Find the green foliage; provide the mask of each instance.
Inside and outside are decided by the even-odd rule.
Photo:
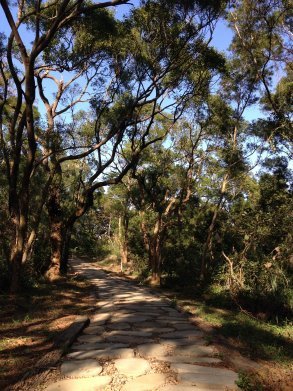
[[[247,374],[243,372],[240,372],[238,376],[239,376],[239,378],[236,383],[238,387],[242,390],[247,391],[263,391],[264,389],[261,383],[251,374]]]
[[[185,300],[185,306],[187,302],[190,311],[202,317],[217,328],[217,332],[227,338],[232,338],[238,341],[239,345],[239,352],[250,357],[254,360],[259,358],[264,360],[273,361],[284,364],[289,364],[292,359],[292,323],[287,319],[281,324],[275,324],[271,322],[266,322],[262,319],[258,319],[238,310],[233,301],[227,296],[224,297],[222,289],[217,286],[211,289],[202,296],[200,300],[193,301]],[[261,317],[261,312],[257,315]]]
[[[118,24],[113,15],[108,9],[96,9],[89,13],[82,14],[73,20],[70,26],[58,30],[58,31],[48,48],[44,51],[43,58],[46,63],[56,67],[60,71],[69,71],[82,69],[87,61],[92,62],[100,61],[105,56],[110,54],[113,49],[113,39],[118,33]]]
[[[85,215],[78,220],[74,227],[71,240],[71,248],[74,253],[78,255],[84,256],[97,257],[101,259],[109,254],[110,250],[106,243],[105,243],[98,239],[104,238],[107,234],[108,227],[109,221],[108,217],[105,213],[101,200],[97,196],[94,207]]]
[[[130,257],[131,255],[132,264],[134,275],[137,275],[138,279],[143,282],[151,275],[150,267],[149,269],[147,258],[146,257],[142,257],[136,254],[131,254]]]
[[[127,16],[119,20],[109,8],[94,8],[91,1],[69,2],[48,46],[31,62],[38,87],[43,81],[45,97],[39,94],[46,108],[51,101],[46,84],[57,78],[59,82],[54,98],[61,97],[56,107],[52,106],[44,119],[32,104],[35,140],[29,142],[27,125],[21,126],[28,100],[19,100],[27,81],[18,45],[12,44],[12,63],[18,66],[16,73],[21,81],[21,88],[17,89],[6,55],[5,37],[0,34],[0,99],[1,115],[0,188],[0,283],[4,290],[9,283],[11,249],[16,242],[15,229],[22,200],[28,206],[21,217],[27,221],[24,243],[32,231],[36,234],[23,271],[23,283],[33,287],[50,263],[52,232],[51,224],[55,217],[62,226],[62,239],[71,237],[71,252],[101,259],[113,252],[118,261],[125,255],[133,269],[142,279],[148,278],[157,264],[163,285],[185,289],[201,289],[228,308],[237,303],[253,313],[265,312],[266,319],[281,321],[292,313],[292,188],[292,176],[287,159],[293,132],[291,123],[292,77],[288,53],[289,1],[268,1],[237,0],[228,5],[226,1],[149,0],[132,7]],[[60,10],[58,2],[45,2],[38,14],[34,1],[23,2],[23,22],[43,43]],[[234,34],[229,54],[220,53],[210,45],[216,19],[225,16]],[[244,120],[245,111],[256,103],[263,109],[263,117],[255,121]],[[28,192],[23,193],[25,174],[30,171]],[[78,100],[84,84],[89,82],[89,91]],[[81,82],[68,86],[66,81],[69,76]],[[89,102],[88,110],[79,110],[83,99]],[[35,156],[30,162],[32,144],[37,147]],[[49,114],[54,112],[53,129],[49,123]],[[16,199],[14,212],[11,207],[12,192]],[[253,163],[263,160],[262,165],[253,170]],[[17,169],[13,178],[8,175],[16,164]],[[276,70],[282,74],[281,80],[275,81]],[[100,187],[105,187],[104,193],[93,193]],[[115,187],[105,188],[108,183],[116,183]],[[236,326],[232,325],[231,332],[236,333]],[[34,50],[28,45],[28,55]],[[116,184],[123,176],[123,183]],[[2,107],[6,91],[8,95]]]
[[[291,5],[291,1],[286,1],[278,0],[272,3],[268,0],[261,1],[256,4],[252,0],[234,1],[228,17],[230,25],[235,32],[232,43],[231,48],[235,56],[247,73],[251,75],[253,79],[257,80],[256,86],[264,86],[262,91],[259,87],[258,97],[263,105],[264,110],[270,115],[265,119],[260,119],[255,126],[255,131],[262,137],[268,137],[275,148],[280,147],[280,144],[284,144],[288,147],[287,142],[292,139],[292,126],[290,118],[290,108],[288,104],[290,100],[290,48],[289,24]],[[277,82],[277,86],[274,80],[273,74],[281,68],[287,75]]]

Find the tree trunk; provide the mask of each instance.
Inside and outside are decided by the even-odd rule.
[[[207,238],[205,243],[204,246],[201,261],[200,281],[204,281],[206,279],[207,269],[207,255],[211,250],[212,242],[212,238],[214,231],[215,226],[219,211],[222,205],[223,200],[227,185],[228,181],[228,175],[227,173],[224,177],[221,188],[220,193],[220,197],[218,202],[214,210],[213,216],[210,224],[208,230]]]
[[[60,271],[62,274],[66,274],[68,270],[69,253],[70,249],[70,244],[71,238],[74,222],[69,222],[66,226],[63,231],[63,239],[62,256],[60,266]]]
[[[121,258],[122,264],[127,264],[128,262],[128,247],[126,242],[125,241],[122,245],[121,250]]]
[[[26,263],[27,261],[30,257],[33,251],[34,244],[37,237],[38,232],[42,214],[45,203],[48,196],[49,189],[52,182],[54,176],[54,172],[52,172],[47,181],[45,186],[42,191],[42,197],[33,222],[31,231],[26,240],[22,257],[22,264]]]
[[[33,103],[35,99],[34,76],[34,60],[28,57],[20,50],[24,64],[25,72],[25,76],[24,81],[25,89],[26,105],[20,120],[18,127],[18,132],[17,147],[13,148],[11,161],[13,162],[9,169],[9,203],[12,220],[15,226],[15,240],[11,248],[11,277],[10,292],[14,294],[20,289],[20,281],[22,261],[26,237],[28,222],[28,216],[30,200],[30,186],[31,176],[33,169],[37,144],[35,138]],[[24,166],[20,189],[17,188],[17,183],[19,180],[19,170],[21,159],[21,150],[22,136],[25,125],[26,129],[28,146],[26,161]],[[18,93],[23,94],[19,88]],[[17,115],[20,115],[20,109]]]
[[[151,268],[152,275],[151,280],[152,284],[157,285],[161,284],[160,283],[161,277],[161,237],[162,219],[162,215],[160,214],[154,228],[152,238],[150,239],[149,250],[149,261]]]
[[[154,240],[151,244],[150,249],[150,253],[151,273],[152,271],[151,280],[152,284],[157,285],[161,284],[160,283],[161,277],[161,252],[160,245],[158,245],[158,240]]]
[[[24,240],[25,233],[24,233],[22,228],[20,224],[16,227],[16,238],[15,242],[12,247],[11,252],[10,260],[11,264],[11,270],[10,293],[14,294],[18,292],[20,288],[20,284],[21,270],[23,250]]]
[[[28,198],[25,192],[19,197],[18,204],[19,208],[15,208],[14,204],[14,217],[12,220],[15,226],[15,238],[12,244],[11,249],[10,256],[11,270],[10,293],[14,294],[18,292],[20,288],[20,283],[22,260],[27,230],[28,210]],[[25,190],[28,191],[27,187]]]
[[[145,212],[143,211],[139,211],[140,221],[141,230],[143,235],[143,241],[146,252],[149,253],[150,250],[149,237],[147,229],[145,222]]]
[[[49,281],[54,281],[60,277],[61,269],[62,251],[63,247],[62,228],[62,221],[56,219],[50,223],[50,235],[51,251],[50,264],[48,269],[46,273],[46,277],[47,277]]]
[[[51,281],[57,280],[60,276],[63,244],[63,228],[64,226],[62,209],[61,204],[61,189],[62,173],[61,168],[59,165],[57,168],[56,182],[51,186],[47,206],[49,216],[50,224],[50,239],[51,249],[50,264],[48,269],[46,273],[46,277]]]
[[[127,215],[127,212],[125,211],[123,218],[119,217],[119,221],[120,227],[119,226],[120,231],[119,235],[120,239],[120,248],[121,260],[122,264],[124,264],[128,263],[128,233],[129,219]]]
[[[123,267],[128,261],[128,245],[127,241],[128,235],[128,220],[126,216],[119,216],[118,221],[118,243],[120,251],[120,268],[122,273],[123,271]]]

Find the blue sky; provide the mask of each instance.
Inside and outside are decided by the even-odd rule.
[[[214,33],[212,41],[212,45],[220,51],[226,52],[228,49],[233,35],[231,30],[227,26],[224,21],[220,21],[217,25]],[[131,5],[124,5],[116,7],[115,10],[116,16],[120,19],[130,11],[132,7],[137,5],[139,2],[138,0],[134,0]],[[262,116],[261,112],[257,106],[254,106],[249,108],[245,111],[244,116],[247,120],[251,120],[256,119]],[[0,7],[0,32],[4,32],[7,36],[10,32],[10,28],[6,20],[5,16],[3,12],[2,7]],[[24,26],[21,29],[22,36],[25,44],[29,46],[32,39],[29,30],[28,32]],[[47,86],[47,91],[51,90],[50,82]],[[41,113],[44,111],[40,108]],[[52,88],[52,93],[54,92]],[[66,78],[66,76],[63,77]]]
[[[213,35],[212,44],[217,50],[225,52],[228,51],[229,46],[231,42],[233,34],[223,20],[220,20],[217,25]],[[245,120],[250,121],[255,120],[264,116],[260,109],[258,105],[254,105],[254,106],[247,108],[244,114]],[[121,19],[128,13],[131,8],[140,2],[137,0],[133,0],[132,3],[134,5],[127,5],[116,7],[115,10],[116,16]],[[1,6],[0,7],[0,32],[4,32],[6,35],[10,35],[10,28],[7,22]],[[27,31],[25,27],[21,27],[21,34],[26,45],[29,46],[32,39],[29,31]],[[55,91],[52,83],[48,83],[46,86],[46,93],[54,93]],[[282,71],[276,73],[274,79],[274,83],[277,83],[282,76]],[[43,104],[39,104],[39,110],[42,115],[46,114]],[[88,106],[86,104],[82,104],[77,107],[77,109],[84,109],[86,110]],[[71,75],[63,75],[65,81]],[[254,160],[253,156],[251,160]]]

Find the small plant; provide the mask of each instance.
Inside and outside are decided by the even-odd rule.
[[[205,339],[205,343],[207,346],[211,344],[212,344],[213,340],[212,336],[208,335],[207,335],[203,338]]]
[[[172,308],[176,308],[178,303],[177,298],[175,295],[171,300],[170,305]]]
[[[24,322],[28,322],[31,321],[31,317],[30,314],[27,314],[24,318]]]
[[[6,349],[6,348],[9,343],[9,339],[2,339],[0,342],[0,351]]]
[[[236,380],[236,384],[241,390],[248,391],[262,391],[264,390],[262,385],[260,383],[256,378],[255,376],[242,372],[237,376],[239,377],[237,381]]]

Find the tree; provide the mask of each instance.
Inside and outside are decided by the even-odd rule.
[[[140,214],[140,222],[144,245],[148,254],[149,268],[152,274],[152,283],[156,284],[160,283],[162,269],[164,245],[170,228],[180,220],[183,210],[193,194],[193,189],[195,166],[195,151],[200,138],[200,131],[196,140],[193,139],[194,131],[191,124],[181,119],[172,131],[170,135],[173,140],[173,144],[166,149],[163,143],[157,144],[144,153],[141,159],[139,168],[135,169],[132,175],[136,182],[132,187],[131,198],[133,203]]]
[[[281,143],[287,144],[292,142],[292,127],[290,110],[288,104],[290,81],[290,73],[292,72],[291,49],[290,41],[292,40],[292,33],[290,33],[290,16],[291,2],[286,0],[280,0],[272,1],[263,0],[256,3],[251,0],[245,0],[241,1],[234,1],[229,13],[228,19],[235,34],[232,43],[232,47],[238,57],[247,70],[254,75],[263,88],[259,93],[260,103],[270,116],[264,120],[257,121],[256,132],[264,138],[269,140],[271,144],[276,146]],[[274,72],[281,72],[285,75],[280,82],[277,82],[274,76]],[[281,98],[280,91],[283,92]]]
[[[237,56],[234,56],[230,62],[227,62],[227,71],[222,79],[220,93],[219,95],[212,95],[208,98],[206,118],[202,125],[207,128],[209,143],[210,154],[215,156],[219,163],[212,162],[213,167],[213,171],[219,171],[215,174],[222,176],[217,193],[218,193],[208,230],[202,253],[200,279],[203,281],[207,276],[208,255],[212,259],[212,240],[218,215],[225,202],[228,198],[229,187],[233,187],[250,169],[245,154],[245,135],[247,132],[247,123],[245,123],[243,116],[247,108],[255,103],[257,99],[255,93],[259,84],[256,75],[250,70],[246,70]],[[250,149],[246,152],[248,156],[252,153]]]
[[[26,258],[37,234],[39,217],[35,219],[28,234],[31,218],[31,188],[37,171],[47,166],[47,180],[42,189],[42,196],[38,208],[40,216],[46,202],[51,215],[52,262],[51,269],[53,276],[59,273],[64,221],[60,223],[60,186],[62,179],[62,162],[95,156],[96,164],[77,197],[76,206],[66,224],[70,226],[91,207],[94,192],[100,187],[119,182],[129,169],[136,164],[140,151],[156,140],[148,138],[154,118],[167,110],[172,111],[172,122],[176,122],[182,113],[188,100],[196,93],[197,86],[194,72],[201,67],[207,67],[212,71],[218,68],[223,62],[220,56],[208,46],[208,33],[212,32],[213,22],[222,10],[222,3],[210,3],[205,6],[200,1],[190,2],[187,7],[185,2],[175,1],[171,3],[151,1],[142,2],[142,7],[137,9],[124,23],[116,22],[105,10],[112,6],[118,6],[129,2],[116,0],[100,3],[89,3],[81,0],[56,2],[19,2],[17,10],[11,8],[6,0],[2,0],[1,5],[11,29],[6,47],[1,49],[1,82],[3,93],[1,104],[1,145],[7,170],[7,181],[9,188],[9,213],[14,233],[10,244],[11,280],[11,292],[18,290],[22,263]],[[62,121],[56,119],[82,100],[83,94],[58,110],[58,106],[66,96],[65,92],[74,95],[78,92],[53,74],[75,71],[75,77],[87,77],[87,81],[93,83],[92,104],[94,114],[92,119],[93,127],[90,145],[85,148],[77,145],[73,136],[73,145],[67,145],[62,130]],[[107,178],[106,172],[116,162],[120,146],[126,136],[132,142],[132,158],[115,177]],[[38,126],[34,111],[36,96],[36,84],[41,99],[46,107],[47,123],[44,127]],[[55,80],[57,88],[55,99],[50,102],[42,84],[46,79]],[[32,34],[32,46],[24,42],[21,31],[21,26],[28,26]],[[105,36],[90,13],[107,27]],[[88,41],[83,45],[83,37],[90,32]],[[119,32],[115,35],[110,29],[114,27]],[[100,65],[106,70],[104,77]],[[15,104],[10,104],[14,96]],[[14,21],[13,13],[18,14]],[[94,73],[89,76],[90,68]]]
[[[90,149],[75,155],[65,156],[59,159],[60,162],[88,157],[95,152],[99,156],[92,168],[92,174],[88,179],[83,181],[83,188],[78,199],[77,209],[73,210],[69,220],[71,225],[91,207],[94,190],[107,185],[118,183],[129,170],[137,164],[140,153],[151,144],[161,139],[165,136],[153,137],[151,130],[157,117],[163,117],[168,109],[168,126],[170,129],[182,114],[188,101],[201,89],[202,83],[207,79],[202,76],[208,73],[209,77],[222,66],[222,58],[214,51],[207,48],[206,43],[202,46],[193,48],[193,44],[198,40],[202,41],[202,35],[206,26],[208,15],[204,12],[200,16],[195,28],[194,22],[186,21],[189,10],[183,12],[180,8],[176,8],[177,13],[173,13],[163,5],[151,2],[146,4],[143,8],[134,11],[130,18],[122,25],[119,43],[114,41],[111,48],[114,59],[118,58],[118,62],[114,64],[114,69],[110,68],[111,82],[107,90],[109,100],[94,99],[95,113],[94,140],[100,140]],[[117,164],[117,156],[124,154],[125,146],[130,147],[131,153],[115,175],[105,176],[105,172],[113,167],[114,171]],[[50,267],[53,275],[58,275],[61,249]],[[163,39],[149,40],[156,30],[160,30],[163,25],[165,29]],[[159,21],[152,18],[156,14],[161,14],[165,17]],[[62,226],[58,224],[59,233],[57,237],[62,238]],[[181,32],[180,39],[176,38],[178,31],[179,27]],[[209,73],[205,70],[206,65],[210,69]],[[107,153],[110,144],[111,154]],[[129,29],[132,34],[129,38]]]
[[[14,19],[12,10],[6,0],[1,0],[1,6],[11,29],[11,33],[7,41],[6,47],[1,49],[1,82],[4,86],[4,92],[1,104],[1,117],[0,124],[2,148],[7,170],[7,179],[9,186],[9,213],[14,232],[10,247],[11,277],[11,291],[14,292],[18,289],[21,264],[26,241],[30,206],[30,187],[35,167],[37,152],[37,125],[33,108],[36,97],[35,78],[35,72],[38,60],[56,37],[58,32],[65,31],[73,20],[82,15],[94,10],[127,3],[127,1],[116,1],[92,4],[82,1],[71,2],[67,0],[49,3],[35,2],[33,6],[30,2],[18,2],[16,19]],[[19,28],[24,25],[29,25],[34,32],[32,45],[25,45]],[[11,106],[11,96],[15,96],[15,104]],[[10,110],[9,115],[6,115],[8,107]]]

